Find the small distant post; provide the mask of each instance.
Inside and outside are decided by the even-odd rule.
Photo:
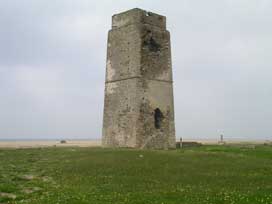
[[[181,136],[180,138],[180,148],[182,148],[183,144],[183,140]]]
[[[220,139],[218,143],[221,144],[225,144],[224,137],[222,133],[220,136]]]

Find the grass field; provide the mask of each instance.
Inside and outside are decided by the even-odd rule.
[[[201,146],[203,147],[187,148],[181,150],[161,151],[145,151],[125,149],[116,150],[97,148],[75,148],[71,147],[63,148],[15,149],[0,149],[0,203],[57,204],[113,204],[117,203],[146,204],[229,204],[237,203],[242,204],[250,203],[255,204],[263,203],[272,204],[272,146]]]

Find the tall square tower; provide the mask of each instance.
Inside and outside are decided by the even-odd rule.
[[[175,148],[174,102],[173,101],[173,87],[170,40],[170,33],[166,29],[166,17],[136,8],[113,16],[112,19],[112,28],[108,34],[106,75],[103,126],[103,135],[102,142],[104,147],[125,147],[162,149]]]

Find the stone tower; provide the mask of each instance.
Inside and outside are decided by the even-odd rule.
[[[107,57],[104,107],[103,130],[103,135],[102,142],[104,147],[125,147],[162,149],[175,148],[175,135],[174,114],[173,91],[170,39],[170,34],[166,29],[166,17],[136,8],[113,16],[112,19],[112,28],[109,32],[108,36]]]

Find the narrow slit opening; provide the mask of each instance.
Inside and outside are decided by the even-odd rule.
[[[161,124],[163,119],[163,115],[160,109],[158,108],[157,107],[154,111],[154,125],[156,129],[160,129],[161,128]]]

